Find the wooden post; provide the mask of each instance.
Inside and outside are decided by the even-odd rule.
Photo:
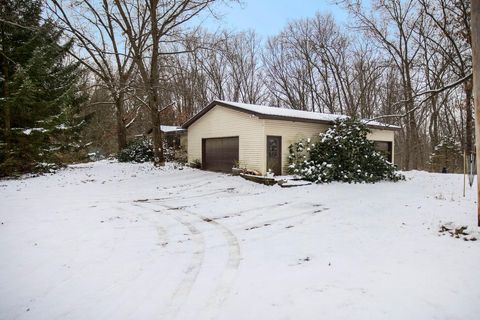
[[[480,173],[480,163],[479,159],[480,151],[480,0],[471,0],[471,25],[472,47],[473,91],[475,114],[475,125],[476,147],[477,184],[477,221],[479,227],[480,225],[480,180],[478,176]]]

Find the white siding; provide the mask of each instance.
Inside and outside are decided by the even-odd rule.
[[[188,161],[191,162],[196,159],[201,161],[202,157],[202,138],[211,138],[239,136],[239,159],[240,165],[245,167],[263,172],[262,154],[265,153],[264,144],[264,136],[263,121],[252,115],[223,107],[215,106],[188,128]]]
[[[266,139],[267,135],[278,136],[282,136],[282,173],[286,175],[288,164],[289,146],[302,138],[312,138],[318,136],[318,134],[327,130],[329,126],[324,124],[278,120],[260,119],[253,115],[220,106],[216,106],[209,111],[191,125],[188,129],[188,161],[191,162],[196,159],[202,160],[202,138],[211,138],[228,137],[239,136],[239,158],[240,166],[259,171],[263,174],[267,171],[266,164]],[[394,132],[389,130],[384,130],[372,129],[367,139],[381,141],[394,141]]]
[[[183,148],[181,149],[187,150],[188,146],[188,134],[189,133],[180,135],[180,146]]]
[[[318,136],[318,134],[327,130],[328,126],[323,124],[303,122],[264,119],[265,123],[264,149],[262,153],[262,159],[264,166],[262,172],[264,172],[269,168],[266,168],[266,135],[278,136],[282,136],[282,175],[287,173],[289,150],[289,146],[303,138],[312,138]]]
[[[395,146],[394,141],[394,131],[388,130],[371,129],[371,133],[368,134],[367,137],[369,140],[380,141],[387,141],[392,142],[392,163],[394,163]]]
[[[320,124],[303,122],[286,121],[276,120],[271,120],[265,119],[265,127],[264,148],[262,154],[262,161],[264,165],[262,172],[266,172],[267,168],[266,167],[266,135],[282,136],[282,174],[286,174],[288,166],[289,146],[303,138],[315,138],[321,133],[326,131],[329,126],[324,124]],[[370,140],[383,141],[388,141],[392,142],[392,157],[393,159],[394,145],[393,143],[394,139],[394,131],[386,130],[371,129],[371,133],[366,137]]]

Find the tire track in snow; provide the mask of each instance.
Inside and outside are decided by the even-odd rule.
[[[192,224],[181,220],[176,217],[174,218],[183,225],[186,226],[191,234],[194,241],[197,245],[197,249],[193,253],[192,258],[185,272],[185,276],[177,287],[173,294],[171,296],[167,309],[167,314],[171,314],[172,318],[176,317],[180,309],[184,304],[192,289],[200,272],[205,256],[205,242],[203,234]]]
[[[220,311],[221,306],[223,305],[228,298],[232,289],[234,283],[236,279],[241,260],[241,252],[238,240],[231,230],[214,220],[208,219],[208,222],[220,229],[227,242],[228,248],[228,258],[225,269],[223,271],[219,282],[214,292],[210,297],[207,303],[205,310],[208,312],[213,312],[215,313],[208,318],[214,318]],[[207,221],[207,218],[201,216],[203,221]]]
[[[200,270],[202,264],[205,247],[202,234],[195,228],[191,229],[187,227],[188,225],[176,217],[169,214],[165,214],[166,217],[171,218],[181,225],[187,228],[192,235],[193,242],[199,242],[201,246],[200,249],[194,250],[194,255],[199,254],[199,256],[191,259],[186,269],[187,276],[183,278],[179,285],[177,285],[171,296],[167,300],[168,302],[162,312],[166,314],[165,319],[174,319],[180,308],[182,306],[192,287]],[[131,203],[131,206],[144,211],[143,214],[139,212],[138,216],[147,223],[154,226],[157,232],[158,239],[160,244],[165,244],[171,241],[167,236],[166,238],[167,232],[162,226],[158,225],[161,222],[148,218],[153,213],[156,217],[160,216],[160,211],[150,207],[136,203]],[[159,287],[153,281],[152,285],[148,292],[147,298],[156,287]],[[193,234],[199,234],[201,238],[201,241],[195,241],[195,235]],[[140,277],[140,274],[137,274],[129,279],[130,281]],[[153,262],[154,258],[153,255],[149,260],[149,262]],[[129,313],[129,317],[135,314],[133,311]],[[119,207],[117,208],[127,212],[127,210]],[[174,304],[178,301],[181,301],[176,305]]]
[[[132,201],[136,203],[157,203],[173,201],[193,200],[194,199],[200,198],[203,200],[210,196],[214,196],[225,193],[229,194],[231,195],[226,195],[222,196],[222,199],[228,198],[232,198],[249,197],[253,195],[249,194],[241,194],[237,189],[232,187],[233,188],[226,188],[214,189],[211,191],[204,193],[195,194],[190,196],[182,196],[178,197],[174,196],[161,197],[157,198],[132,199],[120,201],[118,202],[122,203],[131,203]],[[254,195],[260,195],[264,193],[259,193]],[[166,205],[158,204],[161,206],[165,206]],[[183,189],[178,191],[183,192]],[[197,189],[196,187],[191,189]]]
[[[149,223],[154,225],[157,235],[159,242],[157,243],[163,246],[169,242],[169,239],[166,230],[156,222],[151,220],[147,217],[142,215],[139,215],[140,218]],[[146,210],[148,208],[146,208],[136,203],[135,202],[132,206]]]
[[[194,242],[197,246],[193,251],[192,257],[185,271],[185,275],[181,281],[170,296],[168,304],[166,305],[164,313],[167,315],[167,319],[174,319],[177,315],[180,309],[186,301],[199,274],[204,261],[205,251],[205,240],[202,232],[191,223],[187,222],[175,215],[167,215],[169,216],[188,229]],[[156,212],[160,212],[153,208],[144,205],[134,204],[135,206],[143,208],[150,211]]]
[[[225,240],[225,246],[228,251],[228,257],[220,276],[218,282],[209,297],[204,308],[202,309],[202,313],[206,314],[205,318],[212,319],[221,311],[221,307],[229,297],[231,290],[236,279],[241,260],[241,251],[239,241],[233,232],[223,224],[219,222],[181,207],[178,207],[157,203],[163,200],[158,199],[142,201],[140,206],[137,201],[135,205],[141,207],[157,212],[163,212],[157,208],[161,207],[167,210],[173,210],[182,213],[195,220],[187,221],[174,214],[167,214],[187,228],[193,237],[201,237],[203,246],[201,251],[197,250],[193,253],[198,255],[197,260],[194,256],[187,269],[187,274],[175,290],[171,297],[170,302],[167,306],[167,310],[164,314],[169,315],[168,319],[175,318],[188,297],[195,283],[201,268],[206,250],[204,234],[194,225],[198,223],[208,224],[218,230]],[[147,203],[154,204],[156,208],[144,205]],[[172,200],[175,198],[165,199],[166,200]],[[231,190],[222,190],[228,192]],[[200,256],[202,261],[199,261]]]
[[[168,192],[172,190],[177,194],[182,193],[193,190],[197,190],[201,187],[208,185],[213,183],[209,181],[206,182],[198,183],[197,184],[187,183],[180,185],[171,186],[165,187],[160,190],[164,191]]]
[[[274,224],[274,223],[287,221],[302,217],[302,219],[298,219],[297,224],[302,225],[309,216],[313,217],[317,215],[316,214],[327,210],[328,209],[318,210],[313,210],[315,211],[310,210],[306,210],[296,214],[275,218],[259,221],[254,224],[248,223],[254,219],[248,219],[247,223],[243,223],[235,228],[236,230],[245,229],[254,229],[259,228],[265,226],[265,224],[270,225]]]
[[[207,223],[214,226],[218,230],[220,231],[226,242],[226,245],[228,249],[228,257],[224,269],[223,269],[218,283],[213,292],[208,299],[205,308],[204,307],[205,312],[210,314],[205,318],[214,319],[219,312],[221,307],[229,297],[231,290],[236,279],[241,260],[241,251],[239,241],[233,232],[223,224],[204,216],[185,209],[179,209],[191,216],[199,220],[199,222]],[[168,209],[173,209],[175,208],[165,205],[161,205]]]
[[[233,190],[229,189],[225,189],[223,188],[221,189],[216,189],[213,191],[206,193],[196,194],[191,196],[183,197],[174,197],[176,196],[170,197],[153,198],[139,199],[133,199],[122,201],[120,202],[125,203],[131,203],[132,201],[136,203],[152,203],[157,202],[172,201],[176,201],[189,200],[199,198],[203,198],[208,196],[217,195],[221,193],[232,193]],[[231,197],[235,197],[239,195],[236,194]]]

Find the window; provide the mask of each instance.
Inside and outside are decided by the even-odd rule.
[[[374,141],[374,145],[376,150],[377,151],[383,155],[384,155],[386,159],[390,162],[392,162],[392,142],[386,141]]]

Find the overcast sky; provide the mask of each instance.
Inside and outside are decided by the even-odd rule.
[[[287,23],[287,22],[298,18],[311,17],[318,11],[322,13],[331,13],[339,22],[343,22],[347,19],[345,12],[331,0],[242,0],[243,4],[232,4],[228,6],[223,6],[217,9],[222,13],[221,20],[208,19],[202,24],[211,31],[218,29],[226,29],[234,31],[241,31],[251,29],[255,30],[258,34],[265,38],[279,33]]]

